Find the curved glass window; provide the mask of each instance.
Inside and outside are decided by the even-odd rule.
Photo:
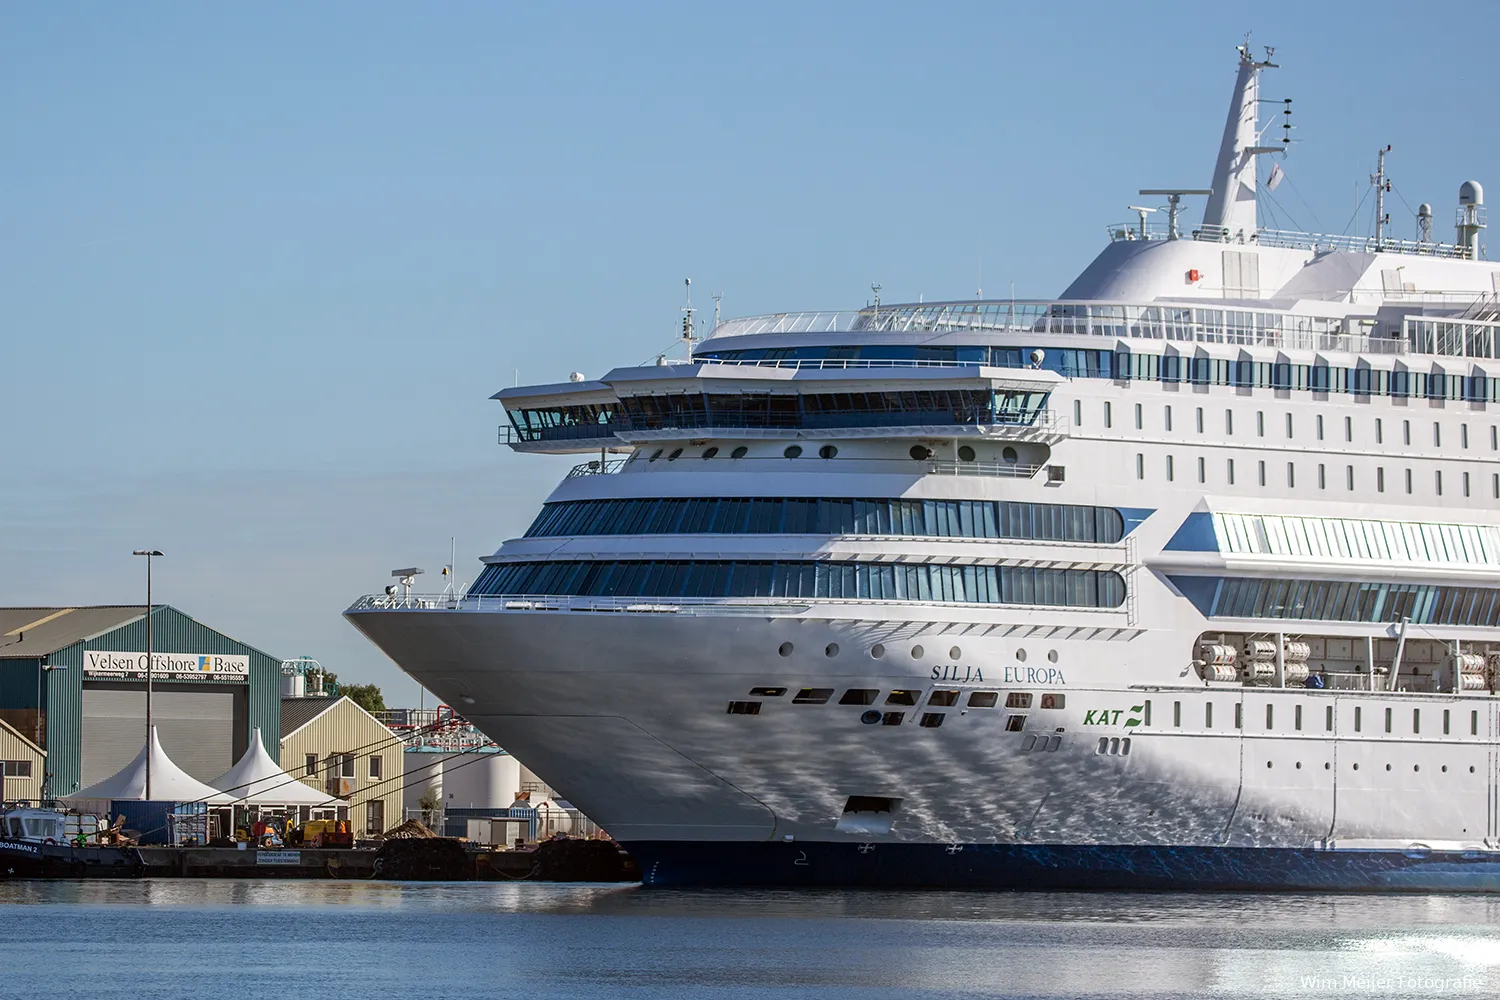
[[[605,499],[547,503],[524,537],[704,533],[737,534],[895,535],[936,537],[1014,539],[1091,543],[1116,543],[1124,536],[1123,516],[1115,508],[1022,502],[843,498],[702,498]]]
[[[1433,563],[1486,566],[1500,565],[1500,526],[1476,524],[1455,524],[1281,515],[1213,513],[1213,520],[1218,548],[1222,553]]]
[[[1073,570],[1011,566],[944,566],[834,561],[687,561],[653,560],[598,561],[566,560],[490,564],[471,588],[468,595],[641,597],[646,598],[805,598],[1117,608],[1125,601],[1124,578],[1112,571]]]
[[[1221,578],[1173,578],[1173,582],[1208,617],[1288,619],[1380,623],[1409,618],[1414,625],[1500,626],[1500,590],[1474,587],[1275,579]]]

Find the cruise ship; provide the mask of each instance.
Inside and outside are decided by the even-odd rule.
[[[1427,204],[1401,239],[1386,220],[1384,165],[1373,181],[1374,233],[1356,237],[1277,231],[1258,224],[1257,207],[1280,182],[1290,106],[1260,100],[1260,78],[1275,65],[1244,46],[1211,183],[1198,190],[1152,190],[1162,214],[1140,207],[1057,299],[929,302],[727,319],[690,343],[684,358],[502,391],[502,442],[516,452],[581,455],[523,536],[503,542],[465,593],[424,597],[405,584],[356,601],[345,617],[391,658],[564,794],[637,856],[647,884],[1341,890],[1500,890],[1500,358],[1500,266],[1484,260],[1482,187],[1459,178],[1453,243],[1436,238]],[[1201,225],[1184,219],[1201,197]]]

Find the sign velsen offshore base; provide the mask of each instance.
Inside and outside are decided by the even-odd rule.
[[[152,678],[176,680],[243,680],[249,677],[249,656],[237,654],[190,654],[153,652]],[[84,676],[129,679],[146,679],[146,653],[140,652],[84,651]]]

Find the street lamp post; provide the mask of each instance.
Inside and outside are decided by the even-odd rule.
[[[147,557],[146,618],[146,684],[145,797],[146,801],[152,801],[151,774],[152,698],[152,680],[154,672],[152,586],[152,558],[164,556],[161,551],[152,549],[139,549],[133,551],[133,555]]]

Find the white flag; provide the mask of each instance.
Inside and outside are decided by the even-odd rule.
[[[1285,176],[1280,164],[1274,164],[1266,182],[1266,187],[1268,191],[1274,191]]]

